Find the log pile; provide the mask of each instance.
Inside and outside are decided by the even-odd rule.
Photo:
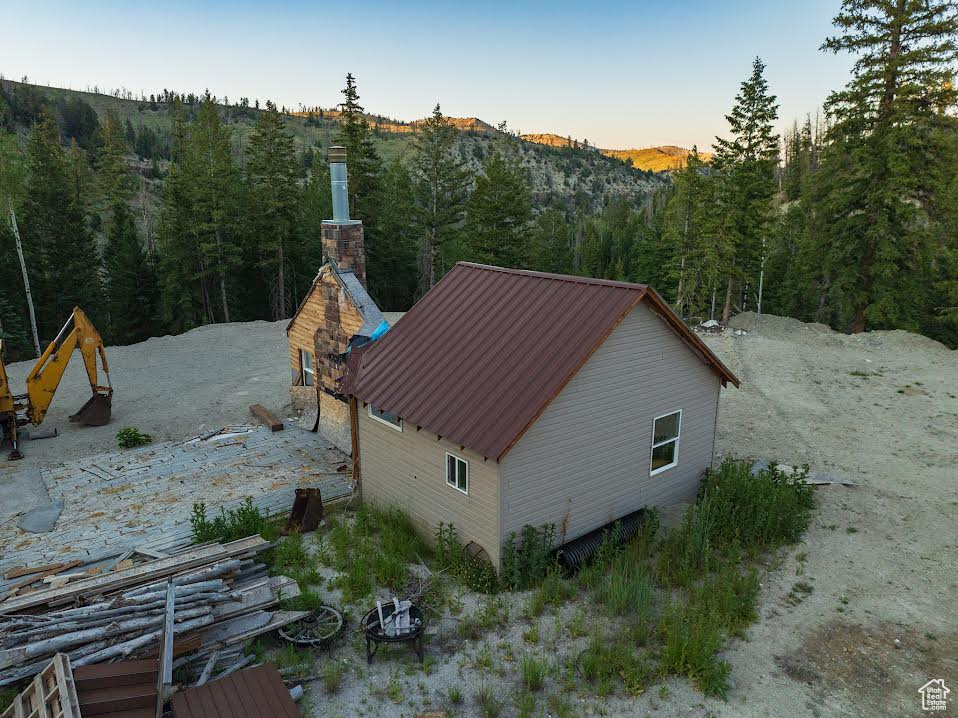
[[[162,641],[172,641],[173,653],[185,664],[219,651],[228,652],[250,638],[305,616],[305,612],[267,610],[277,606],[281,598],[295,597],[299,592],[296,581],[283,576],[269,576],[265,565],[252,559],[271,545],[257,536],[229,543],[195,547],[178,555],[157,559],[57,586],[12,597],[0,604],[0,687],[40,673],[56,653],[66,653],[74,666],[156,655]],[[168,596],[172,602],[172,620],[169,616]]]

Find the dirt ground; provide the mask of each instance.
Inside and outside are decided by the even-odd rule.
[[[724,653],[734,668],[728,702],[703,697],[684,680],[669,678],[635,700],[575,700],[579,715],[746,716],[923,716],[918,689],[930,679],[943,678],[952,691],[949,715],[958,715],[958,470],[958,354],[926,338],[898,331],[846,336],[822,327],[777,317],[743,314],[732,321],[744,334],[728,332],[703,338],[742,380],[742,387],[722,391],[717,452],[800,464],[853,481],[856,485],[818,488],[818,508],[804,544],[772,558],[762,582],[758,621]],[[53,440],[26,443],[27,461],[59,461],[112,448],[116,427],[132,425],[163,439],[182,438],[213,427],[248,421],[247,405],[258,401],[279,412],[285,403],[289,372],[283,323],[256,323],[205,327],[183,335],[108,350],[116,394],[114,424],[99,429],[70,426],[65,418],[87,398],[79,365],[71,366],[48,421],[64,433]],[[406,661],[356,662],[358,646],[351,640],[332,659],[348,655],[353,666],[336,696],[327,697],[317,682],[309,697],[321,715],[411,716],[428,707],[450,708],[456,715],[475,716],[476,673],[468,669],[478,649],[445,641],[432,647],[436,662],[429,676],[408,667]],[[550,646],[563,639],[548,616],[541,619],[542,640],[535,649],[524,643],[518,625],[488,640],[550,655]],[[502,715],[516,715],[510,700],[515,670],[496,684],[507,704]],[[448,704],[448,688],[459,685],[466,699],[459,707]],[[390,682],[398,683],[399,703],[382,697]],[[28,367],[13,365],[10,377],[18,387]],[[811,593],[792,591],[800,581],[811,585]]]

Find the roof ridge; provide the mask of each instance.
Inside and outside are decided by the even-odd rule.
[[[626,289],[634,291],[644,291],[649,285],[637,283],[605,279],[545,272],[540,271],[510,268],[465,261],[460,261],[456,264],[466,267],[517,275],[521,275],[566,282]]]

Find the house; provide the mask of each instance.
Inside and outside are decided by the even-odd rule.
[[[554,524],[560,545],[644,507],[692,500],[713,457],[720,388],[739,381],[652,289],[644,285],[459,263],[385,335],[351,357],[340,391],[352,396],[354,461],[364,500],[400,506],[428,536],[433,534],[439,522],[454,523],[463,541],[476,543],[499,565],[503,540],[526,525]]]
[[[348,352],[379,336],[389,325],[366,289],[364,236],[362,221],[349,219],[346,189],[346,158],[344,148],[332,147],[329,152],[334,218],[323,222],[321,228],[324,263],[286,329],[289,345],[291,373],[291,400],[295,409],[311,418],[307,421],[346,453],[352,450],[348,407],[338,388]]]

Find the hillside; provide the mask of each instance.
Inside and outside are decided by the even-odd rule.
[[[636,169],[653,172],[664,172],[683,168],[691,151],[685,148],[670,145],[640,149],[600,149],[570,137],[564,137],[552,133],[522,134],[521,139],[533,143],[553,147],[598,152],[605,156],[629,162]],[[706,162],[711,161],[712,153],[700,152],[699,156]]]
[[[684,167],[691,150],[675,146],[667,145],[668,146],[653,147],[641,149],[626,149],[622,150],[608,149],[601,150],[603,155],[616,158],[624,161],[629,160],[635,168],[657,172],[680,169]],[[712,153],[700,152],[699,157],[708,163],[713,157]]]
[[[630,196],[637,204],[668,181],[612,158],[578,147],[553,147],[525,140],[499,131],[479,118],[450,118],[460,131],[457,149],[460,156],[473,170],[478,170],[484,157],[497,145],[508,145],[528,171],[536,206],[545,206],[556,202],[570,206],[574,203],[598,209],[612,196]],[[127,127],[127,132],[141,157],[135,168],[149,180],[164,172],[171,145],[171,107],[169,103],[93,92],[86,92],[0,80],[0,87],[9,104],[31,108],[44,101],[55,108],[62,120],[67,114],[83,116],[84,107],[90,107],[100,121],[112,110]],[[339,121],[339,111],[316,108],[312,111],[286,112],[286,129],[293,135],[297,151],[304,155],[304,165],[335,142]],[[369,113],[377,148],[386,162],[411,156],[415,129],[418,122],[405,123]],[[260,111],[246,104],[217,103],[221,114],[231,129],[235,158],[242,165],[249,135]],[[25,138],[31,121],[28,115],[14,120],[14,128]],[[198,111],[200,98],[189,95],[195,102],[184,105],[189,119]],[[3,122],[3,100],[0,96],[0,126]]]

